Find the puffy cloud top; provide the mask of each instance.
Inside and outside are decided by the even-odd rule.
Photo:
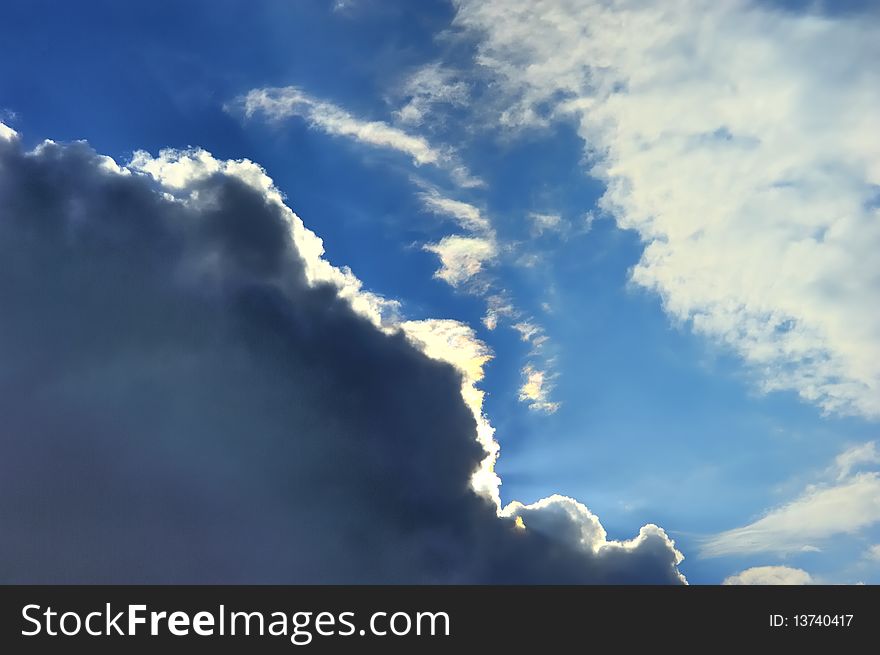
[[[123,168],[82,144],[46,143],[27,153],[15,138],[0,140],[0,413],[5,418],[0,440],[0,582],[503,582],[680,582],[679,554],[664,533],[648,525],[635,540],[588,548],[571,536],[589,533],[594,541],[605,532],[586,508],[559,513],[557,503],[519,511],[525,530],[472,488],[472,476],[485,461],[492,432],[478,440],[478,415],[461,393],[480,374],[470,361],[442,362],[443,343],[467,337],[444,322],[441,341],[422,335],[432,357],[382,317],[382,299],[363,292],[352,275],[320,263],[321,244],[286,206],[264,171],[251,162],[220,162],[201,150],[138,156]]]
[[[727,585],[804,585],[813,584],[813,577],[804,570],[785,566],[762,566],[748,569],[725,579],[722,584]]]

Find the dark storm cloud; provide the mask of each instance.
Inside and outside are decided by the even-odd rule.
[[[461,380],[452,367],[427,358],[400,335],[386,335],[353,311],[332,286],[309,286],[281,209],[238,178],[218,174],[198,184],[198,204],[179,203],[163,195],[151,177],[113,173],[86,144],[45,144],[32,153],[23,152],[17,140],[0,141],[0,582],[678,582],[675,554],[666,540],[652,532],[636,547],[607,549],[595,556],[549,534],[521,529],[495,516],[495,507],[472,492],[468,480],[484,454],[475,439],[475,420],[460,396]]]

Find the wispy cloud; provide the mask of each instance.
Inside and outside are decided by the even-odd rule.
[[[289,87],[253,89],[242,99],[245,115],[249,118],[261,113],[272,120],[280,120],[293,116],[299,116],[308,120],[313,126],[333,135],[346,136],[373,146],[396,150],[410,156],[417,165],[438,163],[447,155],[427,142],[424,138],[410,134],[380,121],[368,121],[357,118],[336,105],[313,98],[294,86]]]
[[[273,122],[295,117],[302,118],[313,127],[331,135],[345,137],[369,146],[391,150],[407,155],[416,166],[433,165],[445,170],[456,187],[472,189],[484,186],[483,181],[473,176],[451,148],[433,145],[428,139],[385,122],[364,120],[333,103],[315,98],[296,86],[255,88],[226,107],[228,111],[241,110],[246,117],[263,116]],[[423,190],[417,195],[427,211],[453,219],[465,233],[451,234],[423,246],[423,250],[438,256],[440,266],[433,276],[456,288],[480,296],[497,298],[507,293],[496,286],[489,271],[499,260],[503,248],[489,218],[476,205],[443,194],[435,187],[423,182],[416,182]],[[424,68],[408,81],[406,88],[409,101],[397,114],[398,120],[417,128],[424,113],[439,102],[460,104],[467,90],[451,79],[451,72],[438,66]],[[526,325],[522,312],[515,309],[508,299],[508,308],[487,299],[486,325],[497,326],[499,319],[508,317]],[[530,399],[530,406],[554,412],[558,404],[549,400],[551,385],[545,383],[539,397]],[[528,339],[536,350],[548,339],[536,324],[537,333]],[[544,362],[544,374],[550,380],[549,363]]]
[[[486,298],[487,309],[483,319],[484,324],[488,330],[495,330],[498,326],[499,322],[506,319],[514,319],[520,315],[518,311],[513,305],[507,293],[501,292],[490,295]]]
[[[469,230],[470,235],[452,235],[444,237],[438,242],[426,244],[424,250],[436,254],[441,263],[434,276],[453,286],[484,297],[488,306],[482,323],[490,330],[496,329],[501,321],[506,321],[531,348],[529,359],[541,360],[540,364],[528,363],[522,372],[524,379],[517,396],[533,410],[550,414],[558,410],[560,403],[551,399],[555,375],[552,371],[552,360],[543,353],[549,339],[543,327],[516,307],[506,291],[498,288],[486,270],[497,262],[501,250],[489,220],[473,205],[442,196],[434,189],[419,195],[429,211],[451,217],[462,227]]]
[[[512,328],[518,332],[522,341],[529,343],[532,347],[532,354],[538,354],[544,345],[549,340],[543,327],[532,320],[522,320],[513,324]]]
[[[483,234],[494,234],[490,221],[486,218],[478,207],[468,203],[441,195],[436,189],[431,189],[418,195],[426,209],[436,214],[452,218],[464,229]]]
[[[539,236],[547,232],[561,232],[564,228],[564,224],[561,215],[553,213],[546,213],[531,212],[527,216],[531,224],[531,230],[533,234]]]
[[[529,408],[535,411],[547,413],[554,413],[559,409],[560,403],[549,400],[554,386],[551,375],[544,371],[537,368],[531,364],[527,364],[522,370],[524,380],[519,392],[519,398],[528,404]]]
[[[851,472],[855,461],[866,463],[865,459],[858,456],[859,452],[874,451],[866,445],[848,450],[837,458],[835,470],[839,472],[833,482],[811,485],[793,501],[771,510],[764,516],[751,524],[723,532],[706,540],[701,549],[701,556],[708,557],[765,552],[783,554],[815,549],[817,544],[838,535],[855,533],[880,522],[880,471]]]
[[[608,185],[600,205],[624,228],[637,230],[646,245],[632,281],[661,295],[667,314],[726,345],[750,363],[762,390],[794,390],[826,411],[880,417],[880,283],[880,202],[880,68],[864,64],[880,59],[880,13],[827,15],[779,10],[771,2],[684,0],[675,3],[599,2],[584,0],[457,0],[456,26],[472,30],[478,41],[477,64],[494,74],[494,89],[504,107],[497,124],[512,129],[544,125],[559,119],[576,122],[595,175]]]
[[[407,100],[405,104],[395,112],[395,116],[402,124],[421,125],[427,116],[435,117],[437,105],[447,105],[455,107],[465,106],[468,102],[470,91],[467,81],[459,77],[456,72],[437,62],[433,62],[415,71],[405,82],[399,94]]]
[[[836,457],[834,464],[833,471],[836,475],[838,481],[846,478],[856,469],[865,465],[876,465],[880,464],[880,453],[877,448],[876,442],[871,441],[863,444],[851,447]]]
[[[295,116],[303,118],[312,126],[331,135],[346,137],[373,147],[394,150],[409,156],[416,166],[431,164],[446,169],[456,184],[465,187],[481,186],[484,182],[472,176],[466,166],[461,163],[450,148],[435,146],[422,136],[409,133],[383,121],[367,120],[357,117],[335,104],[315,98],[294,86],[253,89],[226,107],[229,111],[240,107],[248,118],[261,114],[274,122]]]

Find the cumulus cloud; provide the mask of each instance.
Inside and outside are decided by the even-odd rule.
[[[482,186],[483,182],[471,175],[467,168],[459,162],[451,150],[434,146],[421,136],[412,134],[381,121],[372,121],[359,118],[335,104],[314,98],[295,86],[253,89],[226,107],[230,109],[241,108],[247,118],[261,114],[273,122],[296,116],[304,118],[313,127],[331,135],[346,137],[374,147],[394,150],[408,155],[417,166],[430,164],[447,168],[455,182],[464,187]]]
[[[783,554],[816,549],[816,544],[833,537],[857,533],[880,522],[880,473],[873,471],[851,472],[848,467],[844,476],[838,475],[832,482],[811,485],[799,496],[790,502],[771,510],[763,517],[748,525],[720,533],[706,540],[701,549],[701,555],[707,557],[764,552]],[[858,452],[857,447],[843,454]]]
[[[536,516],[519,512],[536,527],[521,529],[489,499],[473,492],[473,475],[487,459],[475,410],[481,400],[462,397],[465,386],[476,381],[487,352],[477,349],[458,323],[390,325],[350,286],[353,280],[319,265],[320,241],[304,228],[262,170],[250,161],[219,161],[200,150],[136,156],[130,166],[110,165],[84,143],[46,143],[26,153],[17,139],[1,139],[0,148],[0,306],[0,413],[5,418],[0,440],[0,579],[4,582],[314,582],[681,582],[675,545],[658,529],[647,525],[637,538],[589,551],[568,539],[587,514],[579,510],[553,534]]]
[[[651,523],[641,528],[638,536],[628,541],[609,541],[605,530],[597,518],[586,506],[571,498],[559,495],[554,495],[529,505],[513,501],[503,509],[502,516],[514,518],[518,526],[525,530],[533,530],[570,546],[573,550],[587,554],[597,559],[618,575],[627,576],[627,560],[631,553],[639,550],[652,552],[664,559],[668,556],[670,540],[663,529]],[[675,551],[673,560],[666,560],[670,575],[677,576],[684,583],[684,577],[674,571],[674,567],[684,559],[680,552]]]
[[[737,574],[728,577],[723,581],[722,585],[808,585],[814,582],[810,574],[801,569],[783,566],[761,566],[747,569]]]
[[[880,14],[796,12],[748,0],[681,0],[671,3],[647,3],[640,0],[456,0],[456,24],[478,37],[477,64],[494,74],[498,95],[506,95],[500,123],[512,129],[547,125],[556,120],[573,121],[585,143],[592,174],[608,185],[600,204],[624,228],[636,230],[646,244],[640,261],[631,273],[634,283],[658,292],[669,315],[738,352],[751,366],[764,390],[792,390],[826,411],[880,417],[880,283],[880,68],[865,63],[880,60]]]

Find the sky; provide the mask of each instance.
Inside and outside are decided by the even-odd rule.
[[[353,581],[803,583],[880,583],[880,43],[880,10],[871,2],[568,0],[326,0],[176,3],[11,1],[0,10],[0,250],[13,265],[0,274],[3,438],[2,581]],[[120,543],[132,546],[108,565],[89,553]],[[68,556],[52,555],[61,538]],[[178,512],[162,508],[185,497]]]

